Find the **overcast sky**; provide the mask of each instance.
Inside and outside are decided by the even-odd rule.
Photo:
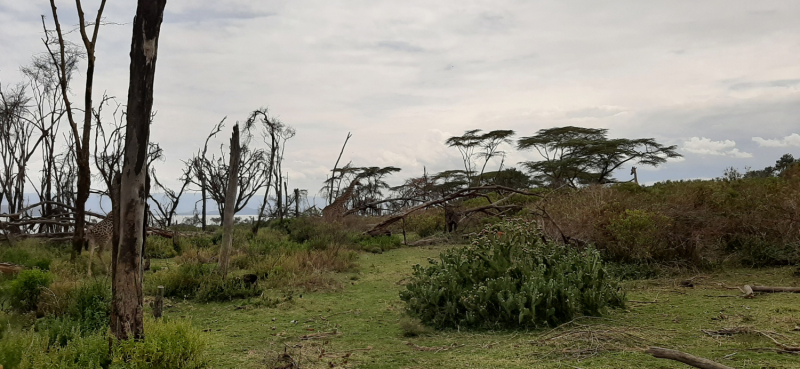
[[[784,152],[800,157],[800,7],[798,1],[465,1],[344,1],[168,0],[159,44],[154,109],[158,111],[150,137],[165,149],[166,161],[155,164],[162,179],[175,185],[183,160],[195,152],[215,123],[227,115],[229,123],[245,120],[249,112],[262,106],[298,131],[288,144],[284,167],[289,173],[290,185],[316,193],[334,161],[348,130],[354,134],[342,159],[358,166],[396,166],[404,169],[390,181],[396,183],[407,177],[462,167],[457,150],[444,146],[445,139],[469,129],[511,129],[526,137],[543,128],[570,125],[609,128],[611,137],[653,137],[663,144],[676,145],[686,158],[651,169],[640,168],[640,181],[647,183],[669,179],[718,177],[726,166],[761,168],[774,163]],[[46,14],[48,27],[53,27],[48,1],[42,0],[0,0],[0,81],[6,86],[22,80],[18,68],[43,50],[41,16]],[[106,91],[126,102],[131,26],[136,1],[108,1],[98,41],[94,99]],[[64,29],[77,27],[73,1],[57,0]],[[537,158],[533,154],[510,149],[506,164]],[[99,1],[84,1],[84,10],[92,20]],[[627,170],[616,177],[628,180]],[[72,88],[82,94],[80,82]],[[79,43],[77,32],[68,36]]]

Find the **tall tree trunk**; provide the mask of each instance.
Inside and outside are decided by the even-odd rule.
[[[223,224],[223,235],[219,261],[219,268],[224,279],[227,274],[229,261],[230,251],[232,244],[233,223],[235,212],[240,161],[241,149],[239,137],[239,128],[238,123],[233,127],[233,132],[230,144],[230,153],[229,176],[226,190],[222,224]]]
[[[147,195],[147,176],[149,132],[153,100],[153,91],[158,41],[166,0],[138,0],[137,12],[133,24],[133,29],[127,114],[125,153],[120,185],[120,225],[113,279],[113,295],[111,326],[112,332],[116,338],[122,340],[131,338],[140,339],[144,338],[141,262],[146,225],[144,224]]]

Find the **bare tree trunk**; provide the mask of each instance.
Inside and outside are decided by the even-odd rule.
[[[113,279],[113,295],[111,326],[112,332],[118,340],[144,338],[141,258],[146,225],[144,224],[147,195],[147,173],[149,132],[153,101],[153,90],[158,41],[166,0],[138,0],[137,12],[133,24],[127,118],[125,154],[120,186],[120,225]]]
[[[232,244],[233,223],[235,211],[240,160],[241,150],[239,136],[239,127],[237,123],[233,128],[233,132],[230,144],[230,157],[229,174],[225,198],[225,202],[222,222],[223,228],[223,234],[222,243],[220,251],[219,266],[223,279],[226,277],[228,269],[230,251]]]
[[[300,190],[296,188],[295,190],[294,188],[295,200],[295,218],[299,218],[300,216],[299,208]]]
[[[333,169],[332,170],[332,175],[331,179],[330,188],[328,192],[328,204],[331,204],[333,201],[333,185],[336,174],[335,174],[340,160],[347,143],[352,136],[352,135],[349,131],[346,138],[339,155]]]
[[[206,190],[206,183],[204,175],[201,178],[201,194],[202,200],[201,198],[202,204],[202,221],[201,228],[204,233],[206,231],[207,223],[207,218],[206,201],[207,197]]]

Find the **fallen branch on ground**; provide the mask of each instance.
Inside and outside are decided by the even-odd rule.
[[[657,358],[668,359],[681,362],[694,367],[704,369],[735,369],[730,367],[717,363],[707,359],[698,357],[678,351],[657,347],[651,347],[645,351],[645,352]]]

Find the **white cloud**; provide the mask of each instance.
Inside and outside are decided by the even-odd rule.
[[[766,139],[759,137],[752,137],[753,141],[759,144],[760,147],[779,147],[800,146],[800,134],[794,133],[781,139]]]
[[[737,158],[747,158],[752,157],[752,153],[743,152],[736,148],[735,149],[736,143],[732,140],[714,141],[708,138],[702,137],[693,137],[683,143],[683,149],[691,153],[703,155],[710,155],[729,156]]]

